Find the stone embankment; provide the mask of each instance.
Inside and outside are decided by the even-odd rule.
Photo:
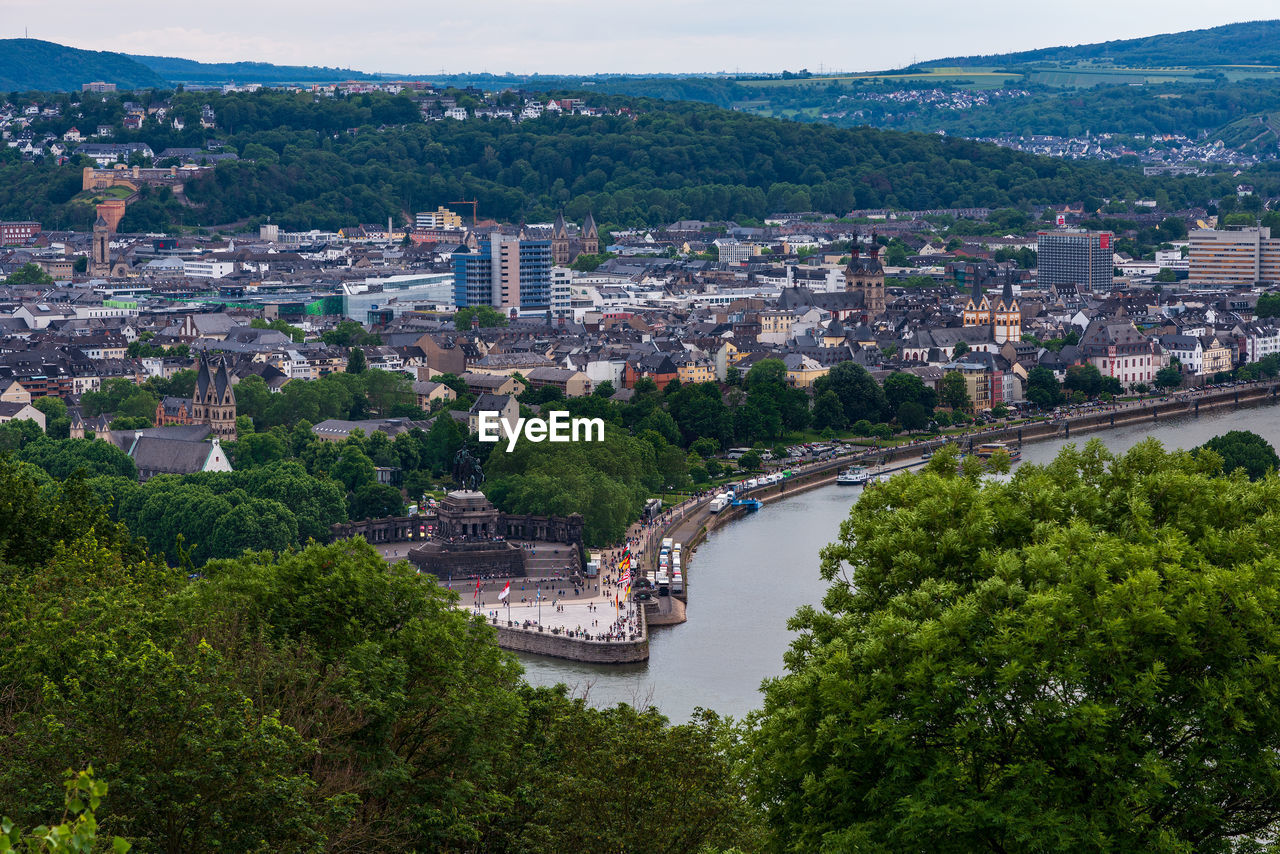
[[[873,449],[820,462],[792,466],[795,476],[744,492],[739,497],[749,497],[767,503],[833,483],[840,470],[853,464],[878,465],[878,472],[891,473],[917,465],[921,454],[952,442],[966,451],[987,442],[1003,442],[1015,445],[1058,438],[1067,439],[1097,431],[1146,422],[1157,423],[1170,418],[1253,405],[1276,403],[1280,397],[1280,379],[1230,387],[1184,392],[1161,398],[1125,404],[1101,405],[1076,414],[977,431],[962,436],[918,442],[889,449]],[[666,625],[682,622],[690,591],[696,584],[696,573],[690,573],[694,550],[710,531],[751,512],[742,507],[730,507],[713,514],[708,507],[712,495],[708,494],[670,509],[668,524],[651,529],[645,537],[645,569],[656,569],[657,545],[665,536],[683,544],[685,591],[678,599],[679,619],[664,616],[652,625]]]
[[[622,664],[648,661],[649,653],[647,629],[641,608],[641,632],[635,640],[592,640],[547,628],[523,628],[516,625],[509,626],[505,620],[489,620],[496,627],[499,647],[503,649],[589,663],[608,664]]]

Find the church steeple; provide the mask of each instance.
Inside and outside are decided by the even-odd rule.
[[[866,258],[860,255],[856,234],[850,252],[850,260],[844,272],[846,281],[845,288],[846,292],[862,293],[863,297],[864,318],[869,322],[883,314],[886,306],[883,267],[878,258],[879,245],[873,240]]]
[[[593,255],[599,254],[599,237],[597,227],[591,211],[589,209],[582,225],[582,233],[583,253]]]
[[[570,241],[567,227],[562,210],[557,215],[552,232],[551,246],[553,263],[560,266],[564,266],[570,263]]]
[[[110,254],[109,250],[110,232],[110,226],[100,212],[93,227],[90,274],[94,276],[110,276]]]

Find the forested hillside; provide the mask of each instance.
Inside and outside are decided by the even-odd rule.
[[[150,87],[164,87],[169,85],[164,77],[142,64],[120,53],[77,49],[42,40],[24,39],[0,39],[0,89],[7,91],[80,91],[82,84],[94,81],[114,82],[120,90]]]
[[[212,104],[220,122],[217,130],[150,128],[118,137],[147,141],[157,152],[169,145],[194,145],[215,134],[243,157],[187,184],[185,205],[161,190],[130,206],[122,229],[148,231],[251,221],[269,216],[286,228],[333,228],[408,216],[410,212],[463,198],[478,198],[480,214],[502,220],[550,220],[560,207],[575,220],[591,209],[599,222],[620,226],[652,225],[684,218],[757,220],[772,212],[866,208],[998,207],[1076,202],[1084,197],[1150,197],[1163,190],[1176,208],[1208,201],[1236,182],[1229,176],[1213,179],[1144,177],[1140,171],[1108,164],[1040,158],[960,139],[777,121],[700,105],[620,98],[597,99],[614,109],[627,107],[633,115],[549,116],[516,124],[502,120],[423,122],[409,97],[383,95],[328,99],[302,94],[264,92],[226,95],[182,93],[174,98],[177,113]],[[15,152],[4,151],[0,175],[0,217],[39,219],[49,227],[86,226],[90,210],[72,201],[79,184],[79,166],[20,163]],[[1262,192],[1280,192],[1280,178],[1265,172],[1251,177]]]
[[[1276,65],[1280,65],[1280,20],[1256,20],[1197,30],[1081,45],[1056,47],[994,55],[943,58],[920,64],[926,66],[1021,64],[1048,62],[1072,62],[1106,60],[1118,65],[1151,66]]]
[[[133,55],[129,57],[164,78],[175,83],[216,85],[229,82],[270,84],[291,83],[317,83],[369,78],[373,76],[348,68],[309,66],[285,66],[262,62],[234,62],[208,63],[176,57]]]

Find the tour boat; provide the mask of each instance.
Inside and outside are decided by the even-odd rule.
[[[998,451],[1003,451],[1007,453],[1011,461],[1015,462],[1020,460],[1021,453],[1019,447],[1010,447],[1002,442],[983,443],[976,449],[975,454],[981,459],[985,460],[990,459],[992,455]]]
[[[860,466],[853,466],[842,471],[837,475],[836,482],[839,485],[864,485],[867,481],[868,475],[864,467]]]

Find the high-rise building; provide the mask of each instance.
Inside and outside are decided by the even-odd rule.
[[[457,253],[453,254],[455,302],[458,308],[485,304],[508,313],[513,307],[523,312],[544,312],[550,307],[552,253],[551,240],[523,240],[513,236],[496,234],[479,242],[478,251],[473,253]]]
[[[1280,282],[1280,239],[1272,238],[1269,226],[1224,230],[1198,229],[1189,234],[1189,284],[1252,284]]]
[[[1038,232],[1037,282],[1041,287],[1074,285],[1097,292],[1109,291],[1112,285],[1114,269],[1113,232],[1096,232],[1079,229],[1060,229]]]

